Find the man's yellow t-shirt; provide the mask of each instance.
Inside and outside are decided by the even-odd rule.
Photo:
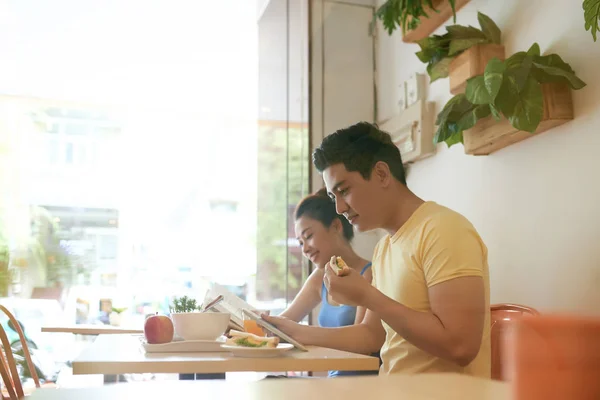
[[[431,312],[428,293],[428,288],[454,278],[469,276],[481,276],[484,281],[485,290],[486,312],[482,341],[479,353],[469,365],[462,367],[429,354],[408,342],[382,320],[386,333],[386,339],[381,351],[382,366],[380,373],[458,372],[480,377],[490,377],[491,369],[489,287],[489,276],[486,247],[473,226],[465,217],[447,208],[432,202],[426,202],[419,207],[402,227],[392,236],[386,235],[376,246],[373,259],[373,285],[384,294],[407,307],[420,312]]]

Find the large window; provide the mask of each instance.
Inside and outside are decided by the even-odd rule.
[[[123,321],[139,323],[148,312],[167,312],[170,295],[196,295],[203,281],[209,278],[263,308],[280,311],[299,289],[307,270],[294,237],[292,213],[296,203],[309,192],[308,78],[308,1],[266,0],[256,2],[244,0],[149,2],[139,0],[105,3],[59,0],[43,4],[29,0],[8,0],[1,16],[11,16],[0,24],[0,37],[11,38],[0,43],[0,188],[0,296],[30,297],[40,287],[63,287],[66,295],[65,311],[72,322],[106,321],[106,304],[125,309]]]

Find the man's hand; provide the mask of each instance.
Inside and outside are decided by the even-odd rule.
[[[343,276],[338,276],[336,272],[336,267],[332,266],[335,262],[335,257],[332,257],[331,261],[325,265],[325,275],[323,280],[328,292],[334,301],[340,304],[356,306],[364,306],[367,297],[370,292],[374,290],[373,286],[356,271],[350,268]]]

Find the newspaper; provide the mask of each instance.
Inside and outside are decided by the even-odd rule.
[[[210,287],[206,293],[203,304],[207,304],[221,294],[223,296],[223,300],[212,308],[218,312],[223,312],[230,313],[230,328],[238,330],[244,331],[243,317],[242,310],[245,309],[256,311],[258,310],[219,284],[211,282]]]

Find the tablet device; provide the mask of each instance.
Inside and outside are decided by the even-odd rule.
[[[241,312],[253,320],[257,321],[257,324],[271,332],[280,338],[293,345],[300,350],[305,351],[309,350],[304,346],[280,330],[270,323],[266,321],[253,311],[244,308]]]

